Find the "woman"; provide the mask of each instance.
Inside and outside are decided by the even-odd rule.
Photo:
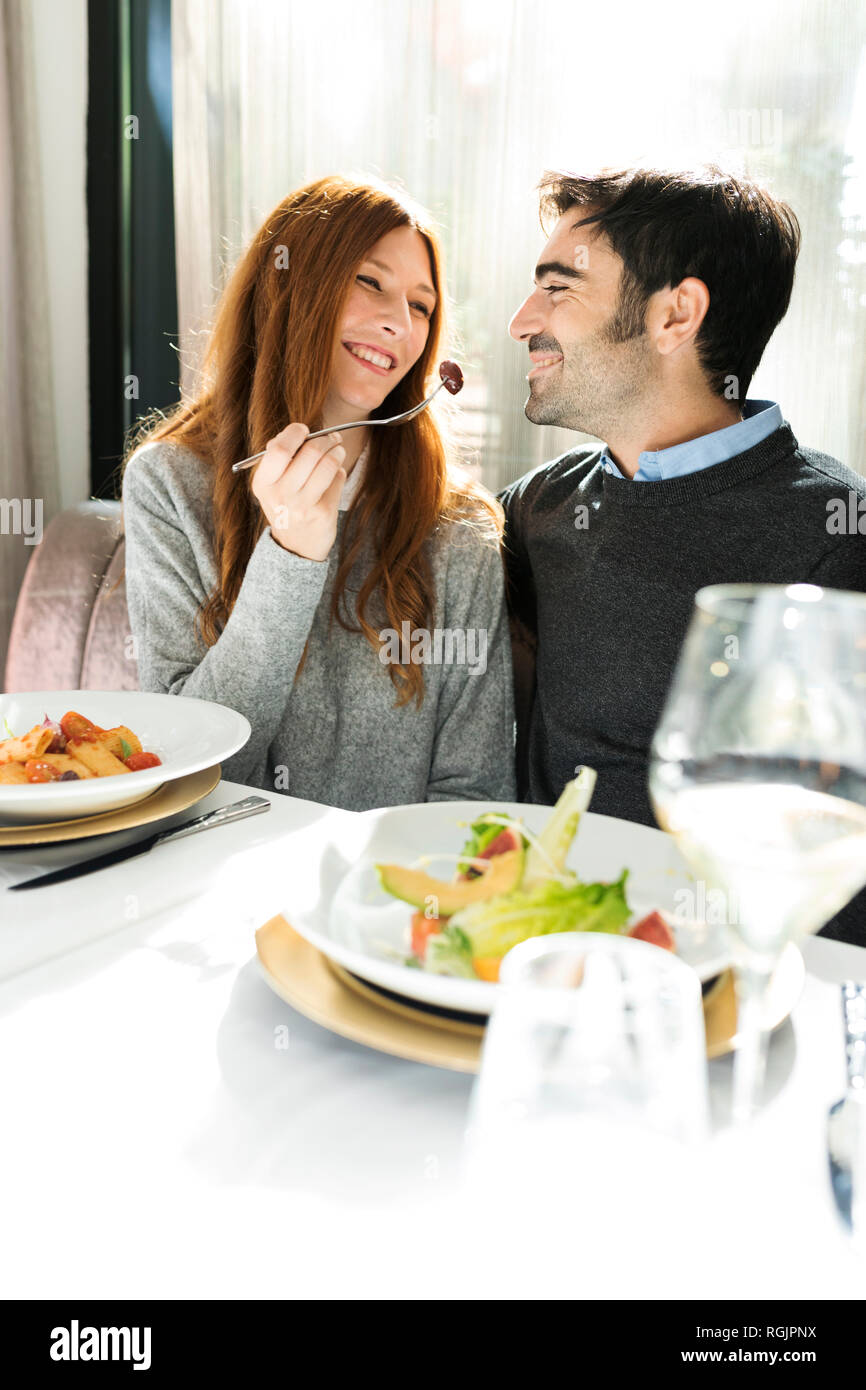
[[[223,296],[205,360],[203,390],[155,427],[145,422],[125,469],[123,485],[128,607],[138,650],[141,689],[210,699],[245,714],[253,730],[247,745],[222,765],[225,778],[349,809],[454,798],[501,799],[514,797],[512,673],[500,554],[502,515],[498,502],[454,466],[433,408],[398,426],[359,429],[306,442],[310,430],[401,412],[425,398],[437,373],[443,337],[444,289],[439,246],[424,214],[393,188],[328,176],[291,193],[269,216],[235,269]],[[255,469],[233,474],[232,463],[266,448]]]

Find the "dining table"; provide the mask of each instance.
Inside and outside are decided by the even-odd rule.
[[[0,848],[0,1192],[2,1196],[2,1293],[5,1298],[326,1298],[861,1299],[866,1291],[866,1259],[837,1216],[828,1174],[826,1114],[845,1086],[839,982],[866,978],[866,950],[817,936],[802,942],[807,978],[791,1015],[771,1038],[765,1102],[745,1127],[730,1122],[731,1056],[708,1063],[713,1134],[672,1173],[660,1172],[635,1145],[610,1172],[598,1172],[587,1152],[569,1180],[548,1188],[542,1159],[529,1171],[513,1169],[508,1151],[492,1155],[487,1175],[466,1171],[466,1133],[475,1076],[390,1056],[336,1034],[300,1014],[270,988],[256,956],[255,930],[280,911],[290,920],[294,886],[314,851],[356,813],[222,780],[209,796],[165,827],[255,793],[269,799],[269,812],[169,843],[105,869],[28,892],[9,892],[14,883],[136,839],[138,830],[49,845]]]

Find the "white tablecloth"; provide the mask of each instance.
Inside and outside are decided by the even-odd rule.
[[[9,1297],[473,1297],[863,1298],[866,1270],[838,1226],[826,1176],[826,1108],[842,1092],[843,1073],[838,980],[866,977],[866,951],[819,939],[806,942],[807,984],[792,1019],[773,1039],[770,1062],[771,1100],[748,1133],[721,1129],[677,1185],[646,1190],[640,1155],[624,1156],[625,1181],[581,1170],[572,1192],[545,1193],[544,1173],[516,1173],[509,1196],[485,1203],[483,1193],[458,1187],[471,1078],[390,1058],[332,1035],[295,1013],[269,990],[255,963],[253,929],[291,902],[293,851],[317,827],[326,834],[346,813],[274,794],[268,814],[192,837],[94,876],[29,894],[0,894],[0,1088],[3,1255],[0,1294]],[[81,853],[80,846],[0,855],[4,884]],[[730,1061],[711,1064],[711,1092],[720,1115],[729,1084]],[[235,801],[250,790],[223,782],[196,811]]]

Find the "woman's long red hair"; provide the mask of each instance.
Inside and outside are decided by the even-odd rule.
[[[189,447],[212,468],[214,529],[218,582],[197,616],[205,646],[215,644],[238,596],[248,561],[267,522],[251,490],[252,471],[232,474],[233,462],[258,452],[292,420],[319,427],[346,300],[361,262],[380,238],[399,226],[415,227],[427,244],[437,297],[423,354],[375,412],[388,417],[420,402],[432,389],[444,336],[445,287],[438,241],[427,216],[401,192],[386,185],[329,175],[288,195],[269,215],[233,271],[221,299],[203,364],[201,390],[166,416],[146,417],[134,430],[125,461],[147,443],[169,437]],[[493,497],[455,464],[440,414],[431,407],[403,425],[371,430],[368,463],[345,526],[330,612],[345,629],[362,632],[376,650],[381,638],[367,617],[371,598],[378,592],[390,626],[400,632],[403,620],[422,630],[430,625],[434,601],[428,542],[438,524],[454,519],[470,525],[495,545],[502,535],[502,509]],[[367,535],[373,541],[374,560],[356,597],[357,625],[344,610],[345,584]],[[388,666],[401,704],[424,697],[422,667],[415,663]]]

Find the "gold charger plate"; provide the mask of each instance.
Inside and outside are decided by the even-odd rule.
[[[349,988],[331,967],[327,958],[291,928],[280,914],[256,930],[256,944],[259,960],[268,982],[277,994],[302,1014],[326,1029],[377,1050],[410,1060],[463,1072],[478,1071],[481,1038],[432,1026],[424,1014],[407,1007],[403,1013],[392,1012]]]
[[[456,1014],[412,1003],[356,977],[325,956],[291,928],[284,916],[276,915],[256,931],[256,945],[259,961],[267,980],[276,993],[306,1017],[337,1034],[391,1055],[463,1072],[478,1072],[485,1023],[474,1021],[477,1016]],[[703,997],[708,1057],[712,1060],[736,1049],[736,1000],[733,974],[727,970]],[[797,946],[787,946],[768,993],[768,1026],[774,1030],[788,1017],[802,989],[805,978],[805,964]]]
[[[193,805],[213,791],[221,779],[221,766],[217,764],[163,784],[140,801],[118,809],[75,819],[27,825],[0,826],[0,848],[11,846],[28,846],[94,836],[137,827],[168,817]]]

